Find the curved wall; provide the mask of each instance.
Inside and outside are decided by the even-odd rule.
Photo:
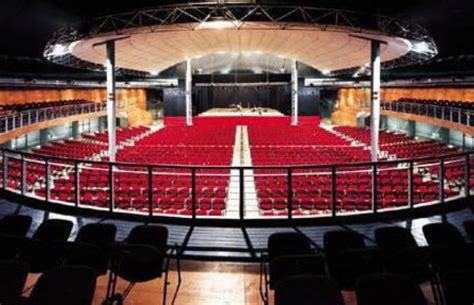
[[[403,98],[435,100],[462,101],[467,101],[474,102],[474,88],[449,88],[382,88],[381,93],[381,100],[391,102]],[[332,114],[331,119],[334,124],[356,126],[356,114],[361,111],[364,103],[368,103],[370,99],[370,90],[367,88],[343,88],[338,90],[338,109]]]

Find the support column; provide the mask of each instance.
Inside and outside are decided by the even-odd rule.
[[[79,125],[79,121],[75,121],[71,123],[72,127],[72,138],[75,139],[79,139],[80,137]]]
[[[380,93],[381,71],[380,48],[380,41],[371,41],[371,106],[370,104],[371,112],[371,158],[372,162],[377,162],[378,160],[379,143],[380,105]]]
[[[185,100],[186,121],[186,125],[189,126],[193,125],[192,121],[192,70],[191,59],[187,59],[186,62],[186,69],[185,90],[185,95],[186,101]]]
[[[291,125],[298,125],[298,76],[297,61],[292,59],[291,80],[292,91],[291,96],[292,96],[291,103]]]
[[[100,132],[104,132],[106,130],[107,126],[107,118],[106,116],[102,116],[98,118],[98,131]]]
[[[416,121],[409,120],[408,122],[408,126],[407,131],[408,136],[413,137],[417,136],[416,135]]]
[[[442,127],[440,128],[439,128],[438,132],[440,140],[443,144],[449,145],[450,143],[450,129]]]
[[[43,146],[48,144],[48,132],[49,132],[48,128],[45,128],[40,130],[40,145]]]
[[[107,41],[106,46],[107,59],[106,66],[107,90],[107,112],[108,134],[108,143],[109,161],[115,161],[116,147],[116,107],[115,84],[115,41]]]

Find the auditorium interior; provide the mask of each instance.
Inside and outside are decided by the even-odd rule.
[[[1,0],[0,5],[0,249],[0,305],[176,305],[474,305],[474,77],[474,0],[407,0],[393,1],[304,0],[122,1]]]

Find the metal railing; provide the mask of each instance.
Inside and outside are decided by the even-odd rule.
[[[383,213],[389,211],[408,210],[429,205],[441,205],[451,201],[470,197],[474,184],[472,166],[474,152],[468,152],[406,160],[342,164],[291,166],[265,166],[243,167],[140,164],[69,159],[1,149],[0,189],[38,200],[77,208],[123,215],[164,216],[172,218],[237,220],[272,219],[300,219]],[[225,205],[218,207],[217,192],[224,189]]]
[[[31,125],[50,120],[67,117],[75,115],[80,115],[90,113],[102,112],[106,110],[106,104],[102,103],[87,103],[85,104],[70,105],[47,107],[17,112],[4,116],[0,117],[0,134],[6,133],[16,129]]]
[[[457,107],[441,106],[425,104],[421,103],[399,102],[381,102],[381,109],[383,110],[406,113],[430,117],[468,126],[474,126],[474,111],[468,109]]]

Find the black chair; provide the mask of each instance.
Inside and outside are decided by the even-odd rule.
[[[286,274],[291,275],[301,274],[300,270],[305,269],[304,265],[311,270],[318,270],[322,258],[313,256],[313,252],[310,245],[308,238],[303,234],[295,232],[278,232],[269,236],[267,247],[267,255],[262,255],[260,267],[260,294],[263,302],[268,305],[268,297],[269,289],[274,289],[278,281],[282,279]],[[291,266],[296,268],[291,270]]]
[[[334,281],[324,276],[308,275],[299,275],[285,278],[278,283],[275,289],[275,305],[337,305],[342,305],[344,304],[342,296],[338,286]]]
[[[59,219],[49,219],[40,224],[40,225],[35,232],[31,238],[38,240],[55,241],[66,241],[69,237],[73,227],[73,223],[71,221]]]
[[[429,246],[456,246],[463,245],[466,243],[462,235],[458,229],[453,225],[449,223],[431,223],[423,226],[423,232]]]
[[[91,268],[83,266],[61,266],[47,271],[43,273],[36,283],[26,304],[33,305],[61,305],[65,304],[72,305],[88,305],[92,304],[94,294],[96,285],[96,272]]]
[[[381,227],[376,229],[374,233],[375,239],[377,246],[388,253],[393,253],[407,248],[414,247],[418,246],[416,241],[413,236],[409,230],[401,227],[393,226],[387,227]]]
[[[330,257],[338,254],[346,250],[359,249],[363,249],[367,248],[362,235],[356,232],[351,231],[347,230],[336,230],[332,231],[329,231],[325,233],[323,238],[324,250],[327,257]]]
[[[167,300],[167,286],[170,284],[168,280],[170,261],[171,256],[176,253],[177,260],[178,282],[177,287],[172,302],[173,305],[181,284],[181,277],[179,257],[179,253],[177,247],[172,248],[169,256],[167,253],[168,248],[167,244],[168,232],[167,228],[162,226],[149,226],[141,225],[133,228],[124,242],[113,247],[111,251],[111,270],[108,283],[105,304],[122,304],[135,285],[135,284],[152,280],[159,278],[163,278],[163,304],[165,305]],[[116,284],[119,276],[130,283],[122,293],[116,293]]]
[[[343,251],[330,260],[329,270],[331,275],[336,281],[342,289],[354,290],[357,280],[362,276],[381,273],[385,271],[385,256],[382,250],[375,248],[370,248],[366,249],[356,249]]]
[[[27,245],[29,240],[25,237],[21,237],[17,236],[0,234],[0,259],[6,260],[10,260],[17,259],[18,255],[22,252]]]
[[[25,215],[8,215],[0,220],[0,234],[10,235],[15,236],[21,237],[25,237],[29,230],[32,222],[32,217]]]
[[[388,274],[380,274],[378,275],[370,275],[361,277],[358,281],[356,285],[357,305],[427,305],[427,302],[419,286],[408,278],[400,275]]]
[[[28,263],[31,273],[41,273],[53,267],[60,265],[67,249],[65,246],[73,226],[72,222],[58,219],[50,219],[52,220],[47,220],[40,225],[26,245],[20,253],[18,258]]]
[[[471,242],[472,243],[474,243],[474,220],[468,220],[463,223],[465,231]]]
[[[96,258],[92,265],[85,261],[86,265],[96,268],[99,275],[106,273],[108,265],[108,259],[110,254],[110,250],[115,241],[116,233],[117,230],[115,225],[102,223],[92,223],[81,227],[75,239],[76,243],[81,243],[80,247],[86,257],[95,253],[97,249],[101,250],[97,254]],[[80,263],[81,256],[71,253],[69,259]],[[94,247],[86,247],[84,244],[90,245]]]
[[[22,303],[22,299],[21,295],[27,278],[28,272],[28,266],[24,263],[17,261],[0,261],[0,303],[3,304],[14,305],[18,305]]]
[[[80,228],[75,240],[77,242],[81,242],[90,244],[100,248],[106,251],[115,241],[117,229],[114,224],[98,223],[90,223]]]
[[[459,270],[457,271],[452,271],[448,272],[442,276],[441,280],[443,288],[444,295],[445,305],[470,305],[474,304],[474,291],[472,283],[474,282],[474,272],[471,270]]]

